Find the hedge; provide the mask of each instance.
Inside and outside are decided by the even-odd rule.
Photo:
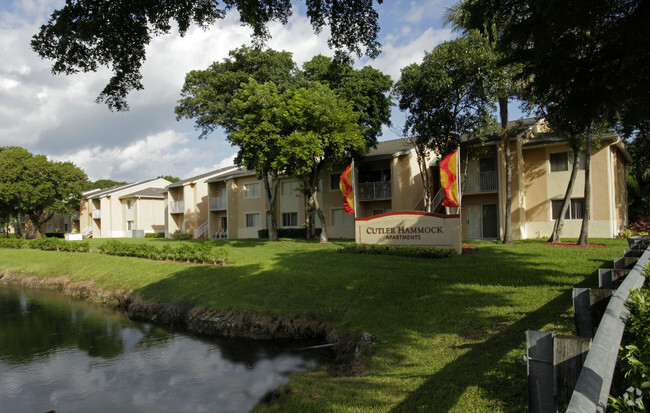
[[[151,259],[181,261],[187,262],[220,264],[225,265],[228,255],[226,249],[217,247],[212,240],[199,243],[184,244],[173,247],[167,244],[159,248],[153,245],[144,243],[129,244],[114,240],[110,240],[96,248],[102,253],[109,255],[134,257]],[[67,241],[56,238],[44,238],[31,240],[10,238],[0,238],[0,248],[28,248],[49,251],[82,252],[91,252],[90,246],[87,241]]]
[[[407,257],[432,259],[453,257],[458,255],[455,249],[451,248],[440,248],[424,246],[400,245],[382,245],[374,244],[352,243],[342,247],[337,252],[355,254],[368,254],[389,255]]]
[[[306,228],[278,228],[278,237],[281,238],[304,239],[307,233]],[[262,229],[258,231],[258,237],[261,239],[268,239],[268,229]],[[320,228],[316,228],[315,231],[316,236],[320,236],[321,230]]]

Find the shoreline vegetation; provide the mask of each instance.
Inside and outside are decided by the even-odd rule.
[[[621,254],[627,243],[624,239],[598,239],[601,248],[561,248],[542,244],[541,240],[520,241],[510,246],[494,242],[474,242],[472,254],[435,260],[383,255],[339,254],[338,250],[353,243],[344,240],[323,244],[292,240],[270,243],[260,240],[218,240],[213,246],[227,251],[229,266],[191,264],[106,255],[0,248],[0,282],[35,287],[57,288],[70,295],[123,307],[131,318],[155,322],[197,334],[256,339],[315,339],[324,344],[335,344],[336,362],[317,371],[293,375],[290,382],[263,400],[254,410],[262,412],[299,411],[340,411],[359,412],[382,411],[519,411],[527,409],[526,365],[519,359],[525,352],[525,330],[532,329],[573,335],[571,287],[597,285],[597,268],[611,267],[612,259]],[[123,240],[129,244],[171,248],[183,244],[200,244],[206,241],[173,241],[161,239]],[[94,250],[110,240],[88,240]]]

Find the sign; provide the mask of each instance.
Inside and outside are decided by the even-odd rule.
[[[460,215],[446,215],[414,211],[399,211],[380,214],[369,217],[355,219],[356,243],[402,245],[412,245],[433,246],[443,248],[454,248],[460,255],[462,251],[461,240]]]

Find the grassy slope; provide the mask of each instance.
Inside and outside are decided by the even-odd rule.
[[[377,344],[367,357],[367,373],[357,377],[332,377],[323,371],[296,375],[285,389],[287,396],[257,408],[261,411],[405,411],[522,411],[526,409],[526,368],[521,359],[527,329],[573,333],[571,291],[572,286],[597,286],[596,268],[611,266],[611,258],[622,255],[626,240],[591,240],[608,246],[602,249],[582,249],[545,246],[536,241],[517,242],[513,247],[489,242],[478,243],[477,253],[445,260],[425,260],[380,256],[339,254],[337,242],[326,245],[289,241],[273,244],[255,240],[223,241],[235,265],[224,267],[199,266],[128,258],[22,250],[0,250],[0,269],[29,274],[53,275],[66,274],[78,279],[94,279],[99,287],[136,289],[145,299],[202,306],[235,311],[315,318],[334,322],[341,328],[356,333],[368,330],[377,336]],[[153,243],[170,242],[165,240],[147,240]]]

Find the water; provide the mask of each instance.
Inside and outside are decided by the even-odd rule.
[[[77,302],[50,290],[28,290],[0,287],[0,412],[20,413],[73,412],[247,412],[268,393],[288,381],[290,374],[314,369],[324,361],[322,357],[308,352],[282,350],[258,343],[206,340],[165,330],[151,324],[132,322],[118,311],[84,302]]]

